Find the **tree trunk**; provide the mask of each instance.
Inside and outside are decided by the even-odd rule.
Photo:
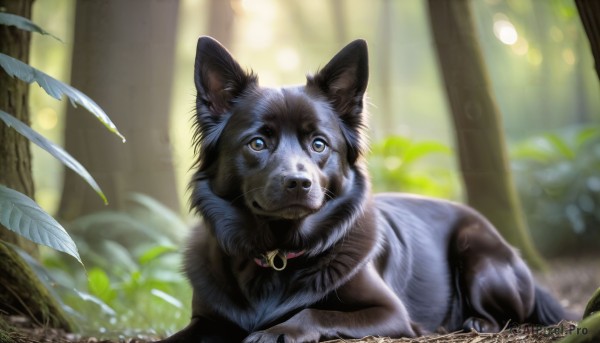
[[[502,132],[501,116],[492,94],[479,46],[468,0],[439,1],[429,0],[429,14],[433,36],[454,124],[461,172],[469,204],[487,217],[510,243],[518,248],[532,267],[542,268],[544,263],[532,242],[513,182],[505,146],[505,139]]]
[[[383,137],[395,134],[394,130],[397,126],[394,121],[395,113],[392,109],[394,103],[392,74],[393,66],[391,55],[393,54],[392,41],[393,6],[391,0],[383,0],[380,5],[381,9],[379,14],[378,41],[379,50],[377,68],[381,98],[378,102],[379,112],[383,114],[381,117]]]
[[[70,332],[71,325],[61,307],[44,286],[40,282],[27,263],[12,249],[4,243],[0,241],[0,269],[1,273],[0,280],[0,309],[6,313],[23,315],[31,319],[33,323],[39,326],[46,326],[54,328],[60,328]]]
[[[32,255],[37,256],[37,246],[30,241],[0,226],[0,314],[15,314],[27,316],[40,325],[69,329],[70,325],[61,309],[40,282],[30,268],[6,242],[12,243]],[[0,121],[0,183],[25,194],[31,198],[35,196],[31,168],[31,158],[29,141]],[[13,115],[25,123],[29,124],[28,99],[28,85],[0,70],[0,109]],[[0,52],[4,53],[27,63],[29,59],[30,33],[11,27],[0,25]],[[33,0],[0,0],[0,8],[5,9],[7,13],[15,14],[30,19]],[[6,331],[4,322],[2,330]]]
[[[107,130],[92,116],[83,109],[68,107],[65,128],[65,145],[67,150],[88,169],[108,197],[111,209],[123,209],[130,193],[137,192],[149,195],[177,212],[180,212],[169,134],[169,110],[179,1],[143,0],[115,1],[99,0],[88,0],[76,2],[76,11],[72,74],[72,85],[94,99],[108,114],[129,141],[125,144]],[[67,221],[82,215],[105,209],[101,200],[89,186],[70,170],[66,170],[62,198],[57,217]]]
[[[596,71],[600,79],[600,2],[596,0],[575,0],[579,15],[589,40],[592,53],[594,58]]]
[[[231,48],[232,46],[234,14],[230,1],[216,0],[211,0],[209,6],[210,14],[208,18],[208,34],[217,40],[226,47]]]
[[[348,43],[347,25],[346,14],[346,2],[343,0],[332,0],[331,4],[331,8],[332,20],[334,24],[335,36],[336,40],[340,45],[344,45]]]
[[[0,183],[27,195],[30,199],[34,197],[34,188],[31,167],[31,154],[28,140],[13,129],[0,121]],[[28,96],[28,84],[10,76],[5,71],[0,69],[0,109],[16,117],[25,123],[29,125]],[[0,25],[0,52],[27,63],[29,59],[30,33],[16,28]],[[10,0],[0,0],[0,8],[5,8],[7,13],[16,14],[27,18],[31,18],[31,8],[33,0],[14,1]],[[37,251],[36,245],[28,240],[8,230],[0,225],[0,240],[16,244],[31,254],[36,255]]]
[[[575,0],[576,5],[584,28],[588,37],[595,64],[596,72],[600,80],[600,3],[596,0]],[[600,287],[594,294],[585,309],[584,320],[587,316],[587,320],[582,321],[579,326],[588,328],[591,333],[590,337],[586,337],[582,335],[572,335],[571,337],[576,336],[568,342],[575,343],[582,343],[600,339],[600,308]]]
[[[5,343],[13,343],[15,342],[14,335],[14,329],[1,315],[0,317],[0,342]]]

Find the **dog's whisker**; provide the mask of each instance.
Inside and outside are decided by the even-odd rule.
[[[329,199],[330,200],[334,199],[335,195],[334,193],[327,188],[325,187],[321,187],[321,189],[323,192],[325,197]]]
[[[245,197],[253,192],[261,190],[265,188],[264,186],[262,187],[257,187],[244,192],[231,200],[230,203],[231,204],[235,203],[236,201]]]

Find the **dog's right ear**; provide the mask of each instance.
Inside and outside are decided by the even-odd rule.
[[[198,161],[199,171],[204,172],[216,158],[216,149],[217,143],[231,110],[234,100],[250,87],[257,85],[257,79],[254,74],[244,72],[228,51],[218,42],[210,37],[200,37],[198,41],[195,63],[194,80],[197,91],[196,104],[196,117],[194,139],[195,148],[198,153]]]
[[[256,76],[251,73],[247,73],[243,70],[226,49],[217,41],[210,37],[204,36],[199,38],[197,45],[197,49],[195,63],[194,80],[197,91],[197,113],[200,126],[209,122],[219,121],[224,114],[228,113],[231,107],[232,101],[242,93],[246,88],[252,84],[256,84],[257,80]]]

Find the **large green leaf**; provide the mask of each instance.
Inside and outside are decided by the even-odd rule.
[[[78,90],[60,81],[55,79],[39,70],[32,67],[16,59],[4,54],[0,53],[0,66],[11,76],[16,77],[28,83],[36,82],[51,96],[61,101],[63,95],[68,97],[75,108],[78,103],[94,115],[112,132],[119,136],[125,143],[125,138],[120,134],[115,125],[101,108],[90,98]]]
[[[9,126],[14,128],[18,132],[40,147],[48,152],[53,156],[82,177],[100,196],[103,200],[105,204],[108,204],[106,197],[94,179],[82,165],[69,154],[60,147],[50,141],[13,116],[1,110],[0,111],[0,119],[4,121]]]
[[[19,192],[4,186],[0,184],[0,223],[7,228],[36,243],[48,246],[52,248],[66,253],[74,257],[83,265],[75,244],[63,227],[51,216],[42,209],[31,199],[25,195]]]
[[[8,13],[0,12],[0,25],[14,26],[22,30],[24,30],[50,36],[60,41],[62,41],[59,38],[51,34],[40,27],[28,19],[20,16]]]

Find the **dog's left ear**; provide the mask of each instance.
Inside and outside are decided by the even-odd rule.
[[[350,162],[354,163],[363,150],[362,131],[365,127],[364,108],[364,96],[368,81],[368,51],[366,41],[359,39],[350,43],[334,56],[316,75],[307,77],[307,87],[317,87],[328,99],[342,121],[344,134],[349,146],[348,158]]]

